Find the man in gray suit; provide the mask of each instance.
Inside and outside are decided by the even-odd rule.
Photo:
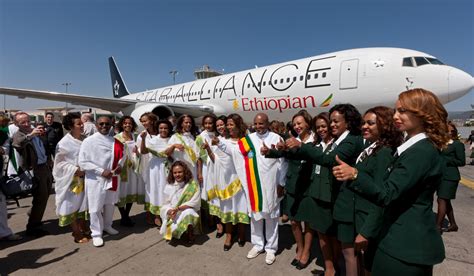
[[[48,164],[48,155],[45,146],[39,137],[45,134],[44,129],[38,127],[34,128],[31,127],[29,115],[24,112],[19,112],[15,114],[15,124],[20,128],[14,135],[12,145],[19,153],[22,158],[20,166],[23,170],[33,170],[34,176],[37,186],[32,193],[33,197],[31,210],[26,230],[26,235],[40,237],[48,234],[48,232],[41,228],[42,220],[51,188],[53,179]]]

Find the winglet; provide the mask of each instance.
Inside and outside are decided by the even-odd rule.
[[[124,82],[116,64],[113,56],[109,58],[109,65],[111,77],[112,85],[112,89],[114,98],[120,98],[122,97],[130,94]]]

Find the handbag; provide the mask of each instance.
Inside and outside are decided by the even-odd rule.
[[[12,197],[25,196],[31,193],[36,187],[36,183],[33,178],[33,174],[32,171],[24,170],[20,167],[18,171],[19,175],[13,175],[15,174],[9,175],[7,174],[8,170],[8,164],[4,175],[0,179],[0,188],[4,195],[8,197]]]

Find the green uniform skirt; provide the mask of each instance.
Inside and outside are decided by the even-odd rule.
[[[431,276],[433,273],[433,266],[431,265],[411,264],[392,257],[381,250],[377,249],[376,251],[372,268],[372,275],[395,276],[405,275],[408,276]]]
[[[458,186],[458,181],[443,180],[439,187],[438,186],[437,194],[439,198],[446,199],[455,199]]]
[[[337,234],[336,235],[337,239],[342,243],[351,244],[353,244],[356,236],[355,225],[353,222],[343,222],[335,220],[334,220],[336,227]]]
[[[336,233],[332,228],[333,224],[332,211],[332,203],[327,203],[313,198],[309,196],[297,197],[295,195],[287,193],[284,201],[282,210],[283,214],[287,214],[290,220],[308,222],[311,228],[322,233],[327,234]]]

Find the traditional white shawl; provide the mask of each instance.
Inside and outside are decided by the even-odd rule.
[[[56,212],[59,216],[59,208],[64,200],[72,182],[73,182],[75,172],[76,172],[79,166],[78,163],[78,158],[81,145],[82,141],[74,138],[73,136],[68,133],[61,139],[57,145],[56,149],[56,153],[54,161],[54,165],[52,173],[55,180],[55,190],[56,208]]]
[[[112,166],[114,149],[114,138],[108,135],[104,135],[98,132],[84,140],[81,146],[79,154],[79,165],[85,172],[85,178],[89,211],[92,213],[100,211],[103,206],[103,196],[108,189],[112,188],[112,180],[104,178],[101,175],[105,169],[111,170]]]

